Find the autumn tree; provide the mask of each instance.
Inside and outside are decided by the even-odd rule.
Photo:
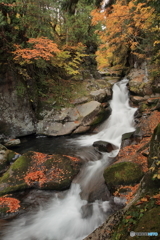
[[[102,69],[106,67],[112,67],[117,70],[124,68],[127,58],[128,54],[132,54],[144,59],[147,55],[147,38],[146,38],[150,31],[152,24],[154,13],[154,9],[141,2],[137,3],[137,0],[126,1],[124,0],[123,1],[117,0],[115,4],[111,7],[104,10],[97,9],[92,11],[92,25],[101,24],[101,30],[97,32],[100,37],[101,43],[97,52],[97,60],[99,64],[99,68]]]

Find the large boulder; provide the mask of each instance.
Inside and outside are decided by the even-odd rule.
[[[140,96],[151,95],[153,93],[152,90],[152,85],[149,79],[148,78],[148,72],[146,63],[144,62],[139,68],[135,68],[131,69],[130,73],[128,74],[128,78],[130,79],[129,83],[129,87],[130,91],[136,95]]]
[[[64,155],[60,155],[56,154],[52,155],[44,154],[39,152],[35,152],[29,151],[31,152],[26,153],[18,158],[10,167],[6,173],[0,178],[0,195],[3,195],[12,192],[29,188],[46,189],[59,190],[63,190],[69,188],[72,180],[79,171],[80,170],[81,162],[79,158]]]
[[[105,181],[109,189],[112,193],[121,185],[133,185],[140,182],[141,179],[143,175],[143,173],[140,167],[140,166],[133,162],[119,162],[121,163],[116,163],[110,166],[105,169],[104,174]]]
[[[70,134],[75,131],[77,133],[83,132],[89,129],[90,129],[91,126],[100,122],[106,118],[106,112],[104,107],[99,102],[95,101],[91,101],[86,103],[77,105],[73,108],[66,108],[62,109],[59,113],[55,113],[54,110],[50,111],[44,118],[44,119],[39,121],[37,125],[37,134],[43,134],[53,136],[57,136]]]

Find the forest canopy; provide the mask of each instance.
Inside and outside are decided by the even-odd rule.
[[[108,1],[92,0],[59,0],[55,1],[49,0],[3,0],[0,4],[0,61],[1,71],[6,72],[8,68],[12,69],[21,76],[27,86],[27,81],[33,81],[40,87],[40,79],[46,82],[46,75],[54,79],[67,78],[77,75],[81,69],[81,64],[85,62],[86,55],[96,59],[97,63],[99,69],[109,69],[112,71],[121,71],[130,66],[130,59],[145,60],[152,66],[152,75],[155,77],[159,76],[160,48],[160,6],[157,0],[112,0]]]

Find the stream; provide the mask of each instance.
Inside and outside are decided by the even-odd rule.
[[[113,162],[120,149],[122,136],[125,133],[134,131],[134,115],[136,108],[129,107],[129,101],[127,85],[128,81],[126,78],[113,85],[113,97],[110,103],[112,110],[111,116],[101,125],[97,134],[83,135],[75,138],[64,138],[65,149],[71,149],[78,156],[84,159],[85,163],[77,177],[73,181],[69,190],[63,193],[56,193],[51,201],[35,213],[26,214],[11,222],[10,226],[6,230],[3,240],[82,240],[92,232],[106,220],[112,212],[112,208],[124,203],[124,200],[116,197],[111,196],[104,182],[103,175],[103,170]],[[95,154],[95,149],[91,146],[94,142],[101,140],[109,142],[115,146],[113,151],[99,154]],[[104,198],[99,195],[99,191],[103,192]],[[49,146],[52,139],[47,140]],[[29,146],[25,151],[31,150]],[[57,139],[57,149],[59,143]],[[44,140],[39,138],[37,141]],[[49,150],[45,149],[48,153]]]

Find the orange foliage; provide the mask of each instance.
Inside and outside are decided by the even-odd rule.
[[[33,152],[32,159],[32,164],[30,168],[28,170],[27,174],[24,178],[25,182],[30,186],[31,185],[35,182],[39,182],[38,183],[41,188],[42,186],[45,182],[54,181],[52,180],[60,182],[64,180],[65,179],[65,175],[71,173],[66,169],[62,169],[57,166],[56,167],[56,163],[61,162],[61,158],[56,157],[56,159],[54,159],[54,164],[51,166],[49,171],[46,171],[46,166],[42,164],[44,163],[51,158],[54,158],[54,155],[50,155],[38,152]],[[62,156],[64,156],[75,162],[78,162],[79,160],[78,158],[65,155]]]
[[[34,152],[34,154],[32,158],[36,163],[37,161],[37,164],[43,163],[48,159],[51,157],[47,154],[42,153],[38,152]]]
[[[16,212],[20,206],[20,201],[14,198],[8,197],[7,197],[3,196],[5,197],[0,197],[0,206],[1,208],[5,208],[6,207],[10,209],[6,211],[9,212]]]
[[[66,155],[62,155],[72,160],[73,161],[78,162],[80,160],[78,158]]]
[[[160,205],[160,194],[157,194],[152,197],[157,200],[156,201],[156,203],[155,201],[156,205]]]
[[[31,60],[36,59],[43,59],[47,61],[49,61],[55,54],[60,52],[60,50],[58,48],[56,43],[55,43],[51,40],[44,37],[40,37],[38,38],[30,38],[28,41],[29,44],[31,44],[31,47],[29,48],[22,49],[19,45],[15,45],[16,49],[13,53],[15,54],[14,60],[18,61],[25,60],[25,63],[30,63]]]
[[[151,138],[149,137],[147,138],[142,139],[140,143],[139,144],[127,146],[121,149],[116,159],[117,159],[117,162],[126,161],[131,161],[138,164],[142,167],[143,172],[149,171],[148,170],[147,157],[142,154],[142,151],[139,151],[143,146],[149,142]],[[137,152],[138,151],[140,152]]]
[[[37,172],[31,172],[26,175],[24,179],[25,179],[25,182],[29,185],[30,185],[34,182],[39,182],[40,187],[41,186],[46,182],[46,178],[44,172],[40,171],[35,171]]]
[[[117,196],[125,198],[127,200],[127,204],[131,199],[132,201],[132,199],[137,191],[140,185],[141,184],[137,184],[134,186],[120,186],[120,187],[114,194],[114,196]],[[122,189],[126,189],[128,190],[126,194],[122,193],[120,193],[120,189],[121,191]]]
[[[111,8],[103,11],[99,10],[95,10],[91,12],[92,17],[92,21],[93,25],[101,24],[103,29],[97,32],[101,40],[101,44],[97,53],[97,60],[99,64],[99,68],[103,69],[103,68],[111,65],[112,64],[116,65],[120,67],[125,58],[128,50],[137,55],[139,54],[139,57],[144,57],[144,54],[140,54],[139,51],[142,38],[141,33],[146,33],[152,23],[151,18],[152,18],[153,10],[149,7],[147,7],[145,3],[137,3],[137,0],[132,0],[128,3],[121,0],[117,0],[115,4],[113,4]]]

